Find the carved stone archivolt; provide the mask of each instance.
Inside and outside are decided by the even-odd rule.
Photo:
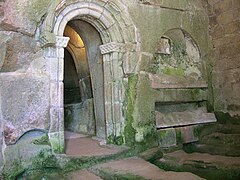
[[[100,46],[101,54],[104,54],[102,55],[107,54],[112,52],[116,52],[120,51],[120,50],[123,46],[123,44],[122,43],[110,42],[111,43],[107,43]]]

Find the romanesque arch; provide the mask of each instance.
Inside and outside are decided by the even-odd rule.
[[[103,58],[104,93],[105,123],[101,128],[106,128],[105,134],[98,134],[99,138],[107,140],[108,137],[113,136],[117,137],[123,132],[124,124],[124,120],[123,109],[125,97],[124,94],[125,89],[123,83],[125,76],[121,66],[125,60],[126,56],[123,55],[131,51],[137,51],[140,46],[137,35],[136,28],[125,9],[124,5],[111,1],[96,0],[95,2],[78,1],[67,4],[63,1],[55,7],[53,11],[49,14],[43,24],[40,37],[40,43],[45,52],[45,58],[48,59],[49,65],[49,71],[51,84],[50,87],[50,123],[49,136],[54,152],[64,152],[64,119],[63,96],[63,68],[64,49],[67,45],[69,38],[63,36],[64,29],[69,21],[76,19],[88,22],[90,24],[98,31],[101,37],[103,44],[99,47]]]

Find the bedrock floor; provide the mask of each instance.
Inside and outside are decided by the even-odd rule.
[[[65,179],[71,179],[75,180],[88,179],[96,180],[101,179],[179,179],[203,179],[189,172],[181,172],[165,171],[143,159],[139,157],[135,156],[135,157],[113,160],[93,166],[89,168],[75,171],[73,171],[65,175]],[[67,131],[66,130],[65,134],[66,156],[74,156],[78,157],[83,156],[89,157],[94,156],[105,156],[118,153],[124,150],[126,148],[107,145],[101,141],[95,138],[89,137],[85,135],[75,133]]]
[[[135,180],[143,180],[147,179],[160,180],[191,180],[206,179],[213,180],[217,179],[230,180],[236,180],[240,179],[240,157],[236,156],[235,157],[212,154],[204,152],[204,153],[199,152],[187,153],[182,150],[178,150],[170,153],[163,153],[162,149],[154,148],[140,154],[127,154],[129,149],[123,146],[106,145],[104,142],[92,137],[75,133],[67,132],[65,134],[66,155],[60,155],[63,160],[67,162],[73,160],[74,164],[70,166],[71,170],[65,171],[60,169],[57,171],[53,170],[49,171],[43,170],[35,170],[22,176],[26,179],[35,179],[39,177],[39,179],[79,180],[98,180],[102,179],[111,180],[120,180],[124,179]],[[157,152],[161,152],[160,153],[156,156]]]
[[[65,133],[65,143],[66,149],[65,151],[66,155],[77,156],[88,156],[86,157],[93,156],[102,156],[114,154],[119,153],[124,150],[125,150],[125,148],[116,146],[106,145],[106,143],[96,138],[85,135],[80,134],[67,131]]]

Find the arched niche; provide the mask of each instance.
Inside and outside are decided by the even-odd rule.
[[[206,81],[206,72],[199,48],[194,40],[186,31],[179,29],[173,29],[168,31],[160,38],[156,47],[156,51],[154,59],[154,63],[152,67],[152,72],[155,74],[170,76],[181,77],[187,81]]]

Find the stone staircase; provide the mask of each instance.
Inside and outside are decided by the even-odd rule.
[[[228,124],[221,124],[217,123],[211,126],[204,129],[203,130],[203,135],[202,133],[199,143],[189,144],[184,147],[185,150],[189,152],[196,152],[207,153],[215,155],[234,156],[239,156],[240,158],[240,125]]]
[[[240,126],[232,124],[223,124],[215,123],[210,125],[206,125],[202,130],[199,142],[186,144],[183,146],[183,150],[179,150],[174,152],[164,154],[163,157],[153,163],[166,170],[179,171],[184,171],[191,172],[202,177],[206,179],[225,179],[223,180],[230,179],[228,180],[240,179]]]
[[[203,179],[199,177],[198,176],[188,172],[180,172],[166,171],[138,157],[130,157],[132,158],[128,158],[116,161],[109,162],[92,167],[91,170],[100,176],[104,179],[114,179],[118,180],[125,179],[137,179],[141,180],[150,179],[154,179],[177,180],[186,180],[184,179],[193,180]]]
[[[62,167],[48,165],[46,169],[30,169],[19,176],[17,179],[39,179],[39,180],[43,179],[83,180],[87,179],[96,180],[104,179],[109,180],[136,179],[142,180],[149,179],[178,180],[217,179],[225,179],[238,180],[240,177],[240,157],[233,157],[218,155],[210,155],[214,152],[204,153],[187,153],[182,150],[179,150],[165,154],[163,149],[158,147],[151,149],[139,154],[139,153],[123,147],[108,146],[99,144],[96,140],[83,136],[71,136],[73,144],[67,142],[67,146],[72,146],[75,153],[67,153],[67,155],[56,155],[56,160]],[[214,124],[203,129],[203,134],[200,140],[201,144],[205,141],[205,145],[214,146],[214,143],[218,144],[222,142],[222,149],[226,146],[225,142],[234,146],[238,144],[239,140],[238,135],[239,131],[238,126],[227,126],[219,124]],[[223,142],[221,139],[213,142],[212,138],[216,135],[225,134]],[[77,150],[75,146],[76,144],[80,144],[84,145],[75,152]],[[225,140],[226,136],[227,137],[232,134],[237,135]],[[76,141],[81,141],[81,143],[76,143]]]
[[[165,75],[161,75],[148,73],[147,74],[150,80],[150,85],[156,94],[155,97],[155,111],[156,127],[159,138],[159,143],[160,147],[167,147],[176,146],[177,144],[195,142],[199,140],[198,133],[197,135],[198,128],[205,124],[215,122],[217,121],[214,113],[207,112],[207,108],[206,101],[207,103],[208,84],[203,80],[197,80],[187,77]]]
[[[160,148],[151,149],[139,154],[139,153],[125,147],[102,145],[96,140],[82,135],[72,134],[74,133],[69,134],[69,138],[66,143],[68,149],[66,155],[55,155],[55,158],[50,154],[45,154],[46,158],[42,160],[38,159],[39,163],[46,168],[30,166],[17,176],[13,176],[8,179],[15,179],[22,180],[26,179],[31,180],[53,179],[66,180],[84,180],[88,179],[95,180],[105,179],[108,180],[137,179],[141,180],[150,179],[156,179],[175,180],[173,179],[183,180],[187,179],[194,180],[203,179],[189,172],[182,172],[166,171],[147,161],[153,161],[162,157],[162,152]],[[39,143],[41,144],[41,141],[36,141],[39,142],[32,147],[37,148]],[[29,149],[25,149],[25,153],[29,151]],[[28,140],[32,142],[32,139]]]
[[[159,166],[161,168],[167,170],[177,171],[179,172],[184,171],[191,172],[203,178],[211,180],[236,180],[240,179],[240,157],[232,157],[216,155],[212,155],[207,153],[192,153],[190,154],[185,152],[181,150],[180,150],[170,153],[164,154],[163,158],[162,158],[155,162],[155,164]]]

